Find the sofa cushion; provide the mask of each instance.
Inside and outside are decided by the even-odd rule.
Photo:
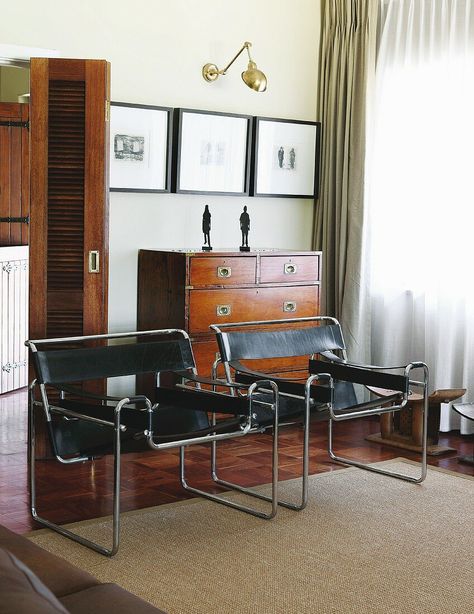
[[[79,569],[61,558],[41,548],[23,536],[19,535],[0,525],[0,546],[13,554],[38,576],[42,583],[58,597],[63,595],[82,590],[91,586],[99,584],[98,580],[88,573]]]
[[[162,612],[147,602],[129,592],[115,584],[101,584],[73,594],[62,597],[60,601],[67,609],[72,614],[102,614],[105,612],[112,612],[115,614],[156,614]]]
[[[39,579],[32,571],[12,554],[6,550],[0,549],[0,614],[16,614],[23,612],[30,614],[67,614],[67,611],[54,595]]]

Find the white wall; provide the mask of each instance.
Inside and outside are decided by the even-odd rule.
[[[241,0],[232,4],[224,0],[141,0],[134,2],[127,0],[25,0],[21,3],[4,3],[1,13],[0,42],[58,49],[63,57],[104,58],[112,64],[112,100],[278,117],[315,120],[320,0]],[[310,249],[314,203],[310,200],[111,193],[110,206],[110,269],[109,322],[111,331],[132,330],[136,324],[136,273],[138,249],[197,247],[202,244],[201,223],[204,204],[209,204],[212,215],[212,244],[217,247],[232,247],[240,245],[239,216],[244,204],[248,204],[253,226],[248,240],[252,247]],[[268,90],[264,93],[254,93],[241,82],[240,73],[246,68],[245,57],[239,58],[226,76],[211,85],[202,79],[201,66],[212,61],[222,68],[246,40],[252,41],[254,59],[268,77]]]

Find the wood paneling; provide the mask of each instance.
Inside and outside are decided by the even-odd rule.
[[[25,104],[7,103],[0,103],[0,218],[10,217],[20,218],[29,216],[29,140],[27,124],[29,117],[29,106]],[[13,222],[13,223],[0,222],[0,246],[28,245],[28,225],[24,223]]]
[[[110,82],[109,64],[103,60],[73,60],[33,58],[31,62],[30,79],[31,144],[30,333],[32,339],[106,333],[108,324],[108,113]],[[99,252],[99,272],[89,272],[89,254],[91,250]],[[38,455],[43,456],[47,450],[44,432],[38,434]],[[90,390],[104,391],[105,381],[90,384]]]
[[[102,61],[87,61],[85,64],[86,86],[85,179],[85,191],[84,214],[86,222],[84,229],[84,287],[83,334],[94,334],[100,331],[106,333],[108,325],[108,272],[109,250],[108,238],[109,234],[109,116],[110,82],[110,65]],[[88,264],[88,255],[90,251],[99,251],[99,273],[89,273]]]
[[[319,279],[319,256],[314,255],[302,256],[295,255],[283,256],[276,256],[266,255],[261,257],[260,278],[260,283],[287,283],[310,282]]]
[[[214,289],[210,290],[196,289],[190,292],[189,306],[190,310],[189,325],[190,334],[208,333],[210,324],[263,320],[284,319],[295,317],[310,317],[319,314],[319,286],[291,286],[277,287]],[[284,305],[289,303],[294,306],[294,311],[284,311]],[[229,311],[229,315],[218,315],[224,305]]]
[[[81,335],[83,331],[83,309],[73,308],[84,299],[84,256],[85,204],[84,196],[85,182],[85,81],[49,80],[48,149],[47,252],[47,316],[46,337],[60,337],[66,335]],[[62,301],[57,300],[57,293],[61,293]]]
[[[250,284],[254,285],[256,282],[256,257],[251,258],[229,257],[222,256],[221,258],[201,257],[192,259],[190,269],[190,285],[195,286],[230,286],[235,285]]]
[[[31,222],[31,265],[30,288],[32,299],[30,309],[30,334],[32,338],[54,337],[100,333],[107,331],[108,237],[108,129],[107,106],[109,95],[109,65],[103,60],[69,60],[40,58],[31,62]],[[92,249],[100,253],[100,273],[89,273],[88,254]]]

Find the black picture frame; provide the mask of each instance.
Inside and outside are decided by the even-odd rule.
[[[253,136],[254,147],[252,161],[252,168],[250,194],[256,197],[304,198],[319,198],[320,167],[321,123],[301,120],[264,117],[254,117]]]
[[[174,147],[172,181],[172,191],[177,193],[222,195],[229,196],[248,196],[250,187],[250,167],[252,140],[252,126],[253,118],[249,115],[218,112],[197,109],[179,108],[174,111]]]
[[[173,123],[173,109],[168,107],[112,101],[110,115],[110,184],[109,188],[111,192],[156,193],[169,193],[171,189],[171,170]],[[120,149],[125,150],[126,159],[118,157]],[[143,168],[133,167],[143,162]],[[146,145],[147,139],[149,143],[148,149]],[[148,140],[145,134],[147,130]],[[135,147],[136,151],[131,150]]]

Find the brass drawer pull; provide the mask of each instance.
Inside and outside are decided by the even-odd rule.
[[[291,313],[296,312],[297,305],[296,302],[292,301],[285,301],[283,304],[283,311]]]
[[[231,313],[231,305],[217,305],[217,307],[216,311],[218,316],[229,316]]]
[[[89,273],[99,273],[100,271],[100,258],[99,251],[97,250],[91,250],[88,254],[88,269]]]
[[[217,267],[217,276],[221,278],[227,278],[231,277],[232,271],[231,267],[230,267],[221,266]]]
[[[284,273],[285,275],[289,275],[296,274],[297,272],[297,265],[293,263],[289,262],[284,264]]]

